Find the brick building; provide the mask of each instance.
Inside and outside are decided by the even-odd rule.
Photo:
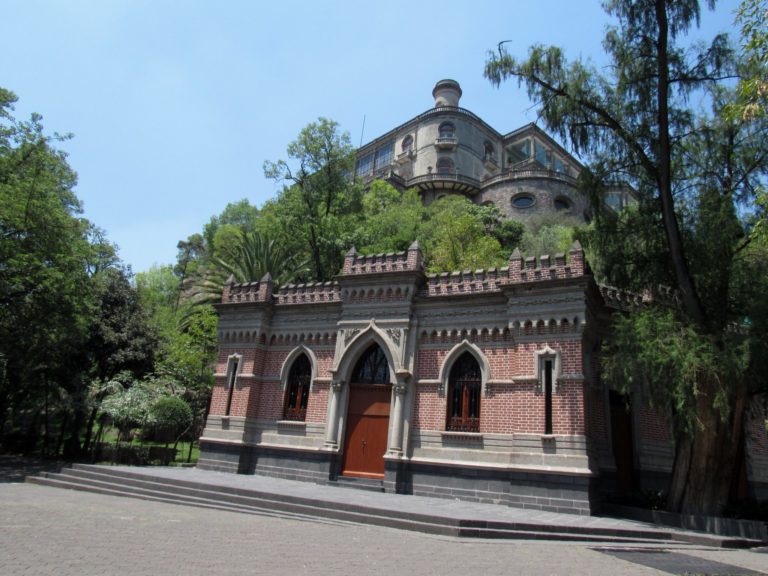
[[[333,282],[276,287],[268,276],[255,283],[226,285],[219,308],[219,355],[210,414],[201,440],[199,467],[327,483],[354,484],[400,492],[483,501],[586,514],[594,511],[604,493],[661,488],[672,469],[673,448],[669,422],[634,393],[629,411],[626,399],[600,382],[598,356],[610,314],[628,307],[634,297],[594,283],[578,243],[566,254],[524,258],[516,251],[505,268],[426,275],[417,243],[396,254],[359,255],[352,249]],[[385,177],[397,185],[418,187],[426,203],[444,194],[464,194],[479,203],[494,202],[509,218],[524,219],[539,210],[564,210],[581,215],[585,208],[574,190],[579,164],[532,124],[503,136],[457,104],[462,89],[450,79],[435,86],[435,107],[358,150],[358,173],[364,177]],[[760,409],[751,410],[747,480],[754,495],[768,497],[768,442]],[[627,201],[627,191],[617,191],[607,202],[618,209]]]

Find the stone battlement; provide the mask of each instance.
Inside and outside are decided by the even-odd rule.
[[[340,292],[338,282],[323,282],[303,284],[290,284],[280,287],[274,297],[276,304],[281,305],[336,302],[340,302]]]
[[[579,243],[575,242],[568,254],[567,262],[565,254],[556,254],[553,261],[548,255],[523,258],[517,248],[510,257],[509,267],[449,272],[427,275],[427,281],[421,292],[426,297],[499,292],[504,285],[572,278],[583,276],[586,272],[584,253]],[[259,282],[236,284],[232,276],[225,285],[222,296],[222,303],[246,303],[273,302],[278,305],[283,305],[336,302],[342,301],[338,281],[286,285],[273,292],[273,283],[270,275],[266,274]],[[405,272],[423,272],[423,258],[418,242],[414,242],[406,251],[382,254],[360,255],[352,248],[346,255],[341,276],[348,276]],[[628,298],[614,294],[615,289],[604,298]]]
[[[505,267],[499,269],[495,268],[487,270],[480,269],[475,271],[467,270],[459,272],[436,274],[429,274],[427,278],[426,295],[431,296],[466,294],[474,294],[486,292],[499,292],[501,284],[509,284],[509,269]]]
[[[359,255],[353,246],[345,257],[342,273],[343,276],[409,271],[423,271],[422,256],[419,245],[416,240],[406,251],[369,255]]]
[[[565,253],[554,254],[554,260],[548,255],[543,255],[538,258],[534,257],[523,258],[520,252],[517,248],[510,257],[509,272],[509,283],[514,284],[562,279],[584,276],[587,271],[583,250],[580,243],[576,240],[569,251],[567,261]]]
[[[260,281],[247,283],[235,283],[235,279],[232,275],[223,286],[222,297],[221,303],[254,303],[271,301],[272,295],[272,280],[270,275],[266,274]]]

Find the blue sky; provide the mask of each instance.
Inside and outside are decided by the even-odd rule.
[[[108,238],[119,246],[121,258],[136,271],[174,262],[177,242],[196,232],[228,203],[244,198],[259,206],[281,188],[263,176],[262,161],[284,158],[286,146],[305,125],[321,116],[336,120],[358,145],[362,137],[365,143],[432,106],[431,90],[438,79],[453,78],[463,86],[462,104],[504,133],[536,119],[524,91],[511,82],[496,90],[482,75],[486,54],[501,40],[511,40],[506,49],[522,56],[534,42],[563,46],[569,57],[585,56],[600,64],[602,34],[608,21],[597,0],[416,1],[300,1],[262,2],[239,0],[4,0],[3,33],[0,37],[0,85],[17,93],[16,117],[41,112],[47,131],[72,132],[75,137],[62,145],[80,178],[76,191],[85,206],[85,216],[107,232]],[[721,1],[716,12],[704,12],[699,37],[706,38],[719,31],[733,32],[733,14],[737,0]]]

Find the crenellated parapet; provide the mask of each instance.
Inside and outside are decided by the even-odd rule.
[[[368,255],[359,255],[353,247],[346,255],[341,275],[345,276],[410,271],[423,271],[423,258],[419,245],[416,240],[406,251]]]
[[[263,303],[271,301],[273,292],[273,284],[271,276],[268,272],[259,282],[239,283],[235,283],[234,276],[231,276],[223,286],[222,297],[221,302],[225,304],[234,303]]]
[[[275,304],[280,305],[311,304],[320,303],[340,302],[340,289],[338,283],[329,281],[330,282],[323,282],[303,284],[289,284],[280,288],[274,296]]]
[[[508,283],[509,279],[509,269],[505,267],[498,269],[494,268],[487,270],[480,269],[474,271],[470,270],[448,273],[427,275],[427,282],[424,295],[428,297],[499,292],[501,285]]]
[[[628,310],[643,305],[644,301],[643,295],[641,294],[601,284],[598,288],[606,306],[610,308],[621,310]]]
[[[583,276],[587,273],[583,249],[577,240],[569,251],[567,260],[565,253],[558,253],[552,258],[548,255],[543,255],[538,258],[532,257],[523,258],[520,252],[517,248],[510,257],[509,270],[509,283],[514,284],[573,278]]]

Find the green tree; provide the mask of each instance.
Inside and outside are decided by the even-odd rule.
[[[344,255],[352,243],[356,216],[360,213],[362,189],[354,180],[355,154],[347,132],[340,133],[337,123],[321,117],[303,129],[296,140],[289,144],[287,151],[288,161],[264,162],[265,176],[287,184],[276,201],[265,204],[261,211],[269,216],[263,222],[274,226],[266,235],[282,243],[290,253],[305,255],[311,265],[310,277],[318,281],[328,280],[341,269]]]
[[[765,116],[768,102],[768,5],[765,0],[743,0],[738,10],[736,23],[741,26],[741,36],[745,65],[738,84],[739,99],[734,105],[731,112],[736,114],[747,120]]]
[[[218,318],[212,306],[195,304],[183,299],[180,307],[174,305],[180,279],[174,274],[172,266],[154,268],[136,275],[137,290],[144,307],[148,310],[154,327],[159,336],[159,345],[155,356],[154,377],[168,393],[182,398],[191,408],[193,418],[190,430],[192,437],[196,438],[202,430],[213,384],[213,371],[217,345],[216,330]],[[191,456],[192,444],[191,442],[188,458]]]
[[[65,154],[54,147],[67,137],[45,135],[39,114],[20,122],[11,115],[16,96],[0,88],[0,364],[0,430],[19,435],[29,441],[28,447],[33,447],[41,425],[47,447],[50,434],[53,399],[68,397],[83,385],[83,346],[88,336],[91,297],[89,270],[99,255],[89,240],[94,228],[80,216],[81,206],[73,191],[77,177],[67,163]],[[62,418],[69,415],[66,409],[59,412]]]
[[[371,183],[370,188],[363,197],[362,202],[363,208],[358,228],[355,234],[355,245],[360,247],[360,253],[381,253],[406,250],[419,235],[419,230],[426,216],[426,210],[416,189],[411,189],[401,192],[383,180],[376,180]]]
[[[175,450],[182,435],[189,430],[193,423],[193,412],[188,403],[178,396],[164,396],[156,400],[150,409],[150,419],[155,429],[159,434],[167,439],[169,437],[173,439],[174,444],[173,449]],[[169,442],[166,440],[166,447]]]
[[[232,276],[236,282],[244,283],[258,281],[268,273],[277,285],[285,284],[302,275],[307,270],[306,262],[299,260],[298,256],[290,253],[273,239],[269,239],[257,232],[237,230],[226,247],[222,248],[219,255],[210,258],[208,264],[194,282],[190,293],[192,302],[205,304],[220,302],[224,283]]]
[[[739,209],[754,203],[754,179],[766,170],[763,155],[749,157],[747,150],[765,149],[765,133],[737,123],[724,123],[717,82],[733,75],[736,67],[726,38],[717,35],[709,44],[685,48],[677,43],[699,20],[699,3],[694,0],[657,0],[651,4],[634,0],[611,0],[604,5],[619,24],[607,30],[603,48],[612,62],[603,74],[581,60],[568,62],[559,48],[533,46],[526,59],[517,59],[502,50],[486,63],[486,76],[496,84],[515,77],[540,105],[543,123],[592,160],[581,181],[594,195],[620,178],[628,179],[638,193],[638,208],[615,217],[594,206],[596,216],[590,244],[607,281],[622,287],[654,289],[660,284],[671,286],[673,318],[665,306],[635,312],[626,319],[618,319],[607,372],[620,375],[625,387],[632,381],[660,406],[674,413],[677,449],[668,503],[671,509],[691,513],[718,513],[727,500],[742,436],[746,385],[755,362],[744,360],[750,345],[732,336],[731,325],[743,321],[749,307],[734,286],[743,269],[740,264],[745,223],[738,218]],[[709,96],[716,109],[713,115],[696,114],[687,103],[693,93]],[[608,247],[609,242],[630,248],[626,253]],[[760,340],[765,335],[752,333],[749,340]],[[720,267],[725,267],[723,278],[715,279]],[[626,234],[609,238],[607,232]]]
[[[427,217],[421,228],[419,240],[424,246],[425,263],[429,272],[440,272],[494,267],[503,265],[508,257],[497,239],[490,234],[484,211],[463,196],[448,196],[431,203],[427,210]]]
[[[92,277],[92,292],[93,304],[89,319],[88,338],[84,347],[89,368],[88,379],[103,382],[112,381],[120,372],[129,372],[133,377],[140,378],[152,373],[158,337],[142,304],[136,289],[130,283],[128,273],[122,268],[104,268]],[[73,394],[74,403],[72,425],[65,451],[66,456],[75,457],[88,452],[97,416],[97,408],[91,405],[88,386],[80,386]],[[85,432],[82,446],[80,439]]]

